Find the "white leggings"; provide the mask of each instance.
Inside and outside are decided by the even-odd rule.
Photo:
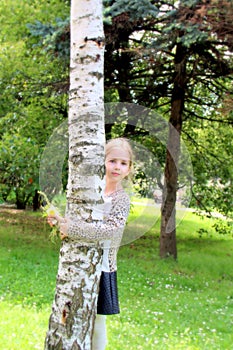
[[[94,326],[94,330],[92,342],[92,350],[104,350],[106,346],[107,342],[106,327],[106,316],[97,314],[96,317]]]

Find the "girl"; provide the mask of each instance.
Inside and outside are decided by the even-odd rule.
[[[61,238],[70,237],[81,238],[87,240],[101,242],[103,247],[103,258],[97,306],[97,313],[95,322],[92,346],[92,350],[104,350],[107,342],[106,333],[106,315],[116,314],[120,312],[118,300],[117,281],[117,252],[120,245],[125,224],[129,213],[130,205],[129,197],[123,189],[123,181],[132,175],[133,169],[133,153],[129,142],[123,138],[111,139],[106,145],[105,152],[106,186],[104,193],[104,217],[103,221],[96,224],[85,222],[78,220],[72,220],[69,224],[69,220],[65,220],[58,216],[54,216],[60,225]],[[51,224],[53,218],[49,217],[47,221]]]

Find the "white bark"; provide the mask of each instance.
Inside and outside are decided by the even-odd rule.
[[[72,0],[71,9],[71,51],[70,74],[69,123],[69,173],[67,197],[67,216],[83,219],[98,220],[102,218],[102,203],[101,194],[103,185],[104,157],[104,117],[103,84],[104,38],[103,32],[102,9],[102,0]],[[54,349],[69,350],[73,349],[90,350],[96,308],[99,278],[101,270],[102,250],[96,246],[88,247],[83,243],[73,238],[62,243],[60,254],[55,298],[49,323],[49,327],[45,343],[45,349]]]

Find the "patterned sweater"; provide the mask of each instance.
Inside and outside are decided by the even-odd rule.
[[[91,223],[79,220],[72,220],[68,227],[68,237],[73,238],[93,242],[101,242],[103,249],[103,256],[102,271],[109,272],[117,271],[117,252],[121,243],[121,241],[124,229],[129,212],[130,206],[130,201],[129,197],[124,190],[119,190],[111,194],[104,196],[104,217],[102,221]]]

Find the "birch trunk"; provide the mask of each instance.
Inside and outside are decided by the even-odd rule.
[[[102,0],[72,0],[71,7],[71,50],[70,73],[69,120],[69,173],[67,197],[67,217],[78,217],[90,221],[101,219],[101,211],[104,163],[104,117],[103,82],[104,39],[102,13]],[[96,309],[99,277],[101,270],[102,250],[97,246],[87,246],[79,241],[68,239],[62,242],[60,253],[56,290],[45,343],[45,349],[54,349],[69,350],[73,349],[86,350],[91,350],[91,342]]]

